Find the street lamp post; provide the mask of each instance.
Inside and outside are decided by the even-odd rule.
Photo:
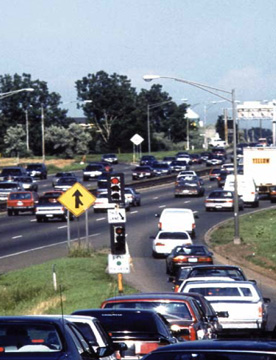
[[[241,242],[239,230],[239,205],[238,201],[237,180],[237,161],[236,150],[237,146],[236,131],[236,108],[235,93],[235,89],[228,91],[203,84],[183,79],[169,76],[151,75],[144,75],[143,78],[146,81],[156,80],[161,78],[173,80],[187,84],[198,88],[202,90],[212,94],[222,99],[231,103],[232,107],[233,129],[233,134],[234,140],[233,138],[234,162],[234,240],[234,244],[240,244]],[[228,94],[231,97],[227,97]]]
[[[42,161],[44,164],[45,160],[45,124],[44,126],[45,121],[44,108],[42,104],[41,109],[41,123],[42,139]]]
[[[20,89],[16,90],[3,93],[0,93],[0,100],[2,100],[3,99],[19,93],[24,91],[31,92],[35,90],[32,88],[22,88],[24,89]]]

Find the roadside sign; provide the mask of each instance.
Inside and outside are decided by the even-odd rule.
[[[108,222],[109,224],[122,223],[126,223],[126,211],[124,208],[120,208],[116,209],[117,208],[113,209],[108,209]]]
[[[89,208],[95,202],[96,198],[91,192],[82,185],[81,184],[77,182],[69,189],[58,198],[58,201],[64,205],[67,209],[77,217],[79,216]]]
[[[144,141],[143,136],[142,138],[139,134],[135,134],[130,140],[132,143],[138,146],[139,145]]]
[[[119,255],[115,255],[109,254],[108,257],[108,270],[109,274],[113,274],[124,273],[126,274],[130,273],[130,256],[129,254]]]

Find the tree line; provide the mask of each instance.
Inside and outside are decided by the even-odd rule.
[[[0,139],[0,152],[8,157],[18,153],[22,156],[40,155],[42,144],[42,112],[45,135],[45,155],[50,155],[72,157],[79,154],[114,151],[131,151],[133,145],[129,139],[137,133],[144,138],[143,146],[144,152],[147,148],[147,125],[148,107],[150,107],[150,123],[151,145],[152,150],[162,150],[169,149],[174,144],[182,144],[186,140],[187,122],[185,115],[189,105],[184,103],[177,106],[168,93],[163,91],[161,85],[155,84],[148,90],[142,89],[138,92],[131,84],[130,80],[125,76],[114,73],[110,75],[102,70],[94,74],[90,74],[75,82],[76,94],[76,101],[84,114],[90,127],[85,129],[76,124],[75,120],[67,115],[68,111],[62,108],[62,100],[60,94],[49,91],[47,82],[39,80],[33,80],[30,74],[0,75],[0,94],[24,88],[34,88],[32,92],[21,92],[5,98],[0,99],[0,124],[3,135]],[[189,123],[191,138],[196,127],[194,123]],[[26,141],[28,131],[29,145]]]

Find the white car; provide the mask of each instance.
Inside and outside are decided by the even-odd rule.
[[[197,277],[191,277],[184,280],[183,281],[179,287],[178,290],[179,293],[183,292],[183,287],[184,289],[186,285],[191,282],[193,283],[198,281],[202,283],[202,282],[209,281],[235,281],[234,279],[229,277],[224,276],[199,276]]]
[[[265,330],[268,317],[267,305],[271,300],[267,298],[263,298],[260,291],[256,285],[249,281],[215,281],[201,281],[190,282],[185,286],[183,287],[182,291],[186,293],[198,293],[204,296],[212,305],[216,312],[228,312],[228,317],[224,318],[220,318],[220,322],[223,328],[223,331],[228,333],[242,331],[246,331],[250,332],[255,331]]]
[[[182,170],[184,171],[180,171],[177,175],[177,178],[187,176],[197,176],[197,173],[193,170]]]
[[[233,172],[234,170],[234,164],[232,163],[225,163],[227,164],[222,164],[221,166],[221,170],[229,172]]]
[[[167,208],[162,211],[160,216],[158,226],[159,230],[161,230],[173,232],[178,231],[182,232],[184,231],[189,233],[192,238],[195,237],[195,230],[196,226],[195,221],[195,217],[194,213],[191,209],[183,208]]]
[[[96,201],[94,203],[94,207],[93,205],[94,211],[95,213],[103,211],[107,211],[109,209],[114,209],[116,205],[115,203],[109,203],[108,198],[108,194],[106,193],[100,193],[97,197]],[[126,211],[129,211],[130,209],[130,204],[126,198],[125,203],[125,207]]]
[[[176,232],[170,231],[159,231],[157,235],[153,238],[152,249],[152,256],[155,258],[168,256],[171,252],[176,246],[186,245],[190,245],[194,244],[190,236],[187,231],[179,232],[181,231]]]

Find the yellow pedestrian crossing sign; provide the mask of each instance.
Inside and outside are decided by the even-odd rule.
[[[95,202],[96,198],[93,194],[82,185],[81,184],[77,182],[69,189],[58,198],[58,201],[64,205],[67,209],[77,217],[79,216],[89,208]]]

